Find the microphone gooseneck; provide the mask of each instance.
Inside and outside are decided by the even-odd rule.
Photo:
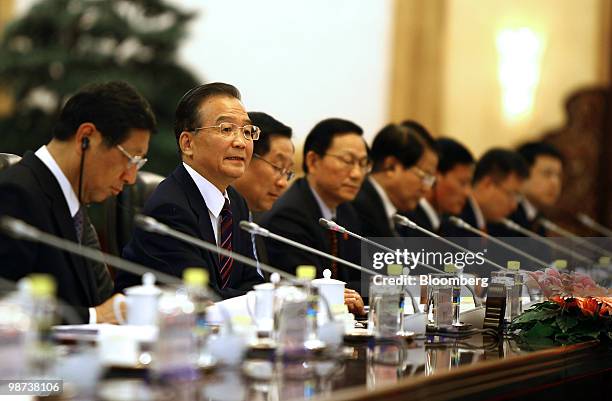
[[[21,220],[8,216],[2,216],[0,219],[0,229],[16,239],[38,242],[85,258],[110,265],[122,270],[138,275],[142,275],[148,272],[154,273],[158,281],[168,284],[179,284],[182,282],[179,278],[135,263],[103,252],[97,249],[91,248],[56,236],[45,232],[28,224]]]
[[[508,229],[515,231],[533,239],[539,242],[544,244],[550,248],[564,253],[573,258],[579,260],[588,264],[593,264],[595,261],[589,258],[570,249],[564,247],[557,244],[553,241],[521,226],[515,222],[506,218],[501,221]]]

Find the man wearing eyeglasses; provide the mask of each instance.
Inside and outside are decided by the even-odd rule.
[[[236,181],[233,185],[245,199],[250,211],[250,220],[258,222],[261,213],[269,210],[279,197],[284,193],[295,174],[293,160],[295,149],[291,139],[292,129],[265,113],[259,112],[249,112],[248,114],[253,124],[259,127],[261,131],[259,140],[254,143],[254,149],[253,158],[245,174]],[[258,262],[269,263],[263,237],[251,235],[254,254]]]
[[[241,101],[239,91],[231,85],[220,83],[211,83],[194,88],[185,94],[179,102],[176,110],[174,131],[182,162],[158,187],[146,202],[143,213],[150,216],[179,231],[217,245],[221,248],[254,258],[250,235],[239,228],[240,221],[249,219],[249,212],[245,200],[231,185],[246,172],[253,154],[254,141],[259,139],[260,129],[252,123]],[[211,288],[225,299],[245,294],[253,285],[264,281],[255,268],[242,264],[230,257],[222,256],[165,236],[136,229],[130,241],[123,252],[125,258],[181,278],[184,269],[190,267],[205,267],[209,270]],[[120,272],[116,279],[116,287],[120,290],[138,283],[141,278]]]
[[[358,193],[364,178],[371,166],[366,145],[362,136],[363,130],[355,124],[346,120],[333,118],[319,122],[310,132],[305,140],[303,152],[303,166],[306,176],[295,181],[290,187],[261,219],[262,225],[273,232],[332,255],[360,264],[360,242],[319,226],[320,217],[335,221],[353,232],[361,232],[359,220],[356,212],[350,203]],[[333,278],[347,282],[347,289],[345,293],[345,302],[351,311],[357,314],[363,314],[363,300],[356,290],[360,288],[360,272],[354,270],[326,259],[288,246],[277,241],[266,241],[266,246],[270,260],[277,266],[293,274],[298,265],[313,265],[317,267],[317,277],[322,277],[323,269],[331,269]]]
[[[253,124],[259,127],[261,131],[259,140],[254,143],[253,159],[244,175],[235,181],[233,185],[245,199],[252,213],[260,213],[269,210],[277,199],[284,193],[294,175],[294,158],[295,149],[291,140],[292,129],[267,114],[259,112],[249,112],[248,114]]]
[[[525,161],[517,152],[500,148],[495,148],[486,152],[478,161],[475,168],[472,185],[472,192],[459,216],[469,224],[483,231],[487,231],[502,219],[507,217],[516,209],[521,187],[524,181],[528,176],[528,169]],[[476,234],[449,224],[443,228],[442,235],[450,237],[472,237]],[[497,237],[497,233],[492,230],[490,234]]]
[[[399,211],[409,211],[415,208],[419,200],[433,184],[435,170],[437,163],[437,155],[431,151],[424,140],[413,128],[396,124],[387,124],[376,136],[373,142],[371,152],[373,163],[373,169],[353,203],[362,220],[363,233],[370,237],[390,237],[399,235],[392,217]]]
[[[416,209],[404,215],[422,227],[437,234],[442,233],[442,227],[450,223],[447,219],[449,215],[459,215],[463,209],[470,194],[475,161],[468,149],[458,142],[450,138],[440,138],[432,142],[438,157],[438,165],[434,183],[430,190],[421,199]],[[402,227],[401,236],[418,237],[423,237],[427,235],[419,230]]]
[[[0,216],[7,215],[23,220],[43,231],[86,246],[99,246],[95,232],[88,219],[85,206],[118,194],[126,184],[134,184],[138,168],[144,164],[150,136],[156,129],[155,118],[147,101],[125,82],[110,82],[85,87],[69,99],[62,109],[51,141],[34,152],[27,152],[19,163],[0,174]],[[9,238],[0,233],[0,275],[11,280],[18,280],[32,273],[44,273],[52,275],[56,281],[58,298],[74,308],[82,323],[115,322],[113,307],[114,298],[106,299],[113,292],[105,289],[111,279],[104,265],[95,265],[77,256],[41,244]]]

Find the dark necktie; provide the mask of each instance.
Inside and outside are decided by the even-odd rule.
[[[73,218],[75,229],[77,241],[80,243],[82,242],[84,225],[85,218],[84,214],[85,212],[82,206],[81,206]]]
[[[334,230],[329,230],[330,238],[330,242],[331,248],[330,252],[333,256],[338,257],[338,241],[337,234]],[[338,277],[337,261],[332,261],[331,266],[332,278],[337,279]]]
[[[221,221],[220,228],[220,247],[228,251],[232,251],[232,227],[233,223],[232,214],[228,199],[225,199],[225,202],[220,214]],[[221,280],[222,288],[226,287],[228,283],[233,263],[233,258],[219,255]]]

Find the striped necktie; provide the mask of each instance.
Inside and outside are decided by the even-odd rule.
[[[85,213],[83,206],[80,206],[77,212],[73,218],[75,229],[77,241],[80,243],[82,243],[83,234],[85,221],[85,217],[84,213]]]
[[[221,219],[220,223],[220,247],[228,251],[232,251],[232,227],[233,223],[232,214],[230,207],[229,201],[226,197],[223,208],[220,214]],[[221,280],[222,288],[225,288],[228,284],[231,273],[233,262],[233,258],[219,255]]]

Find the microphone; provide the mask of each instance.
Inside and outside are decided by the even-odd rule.
[[[157,280],[166,284],[180,284],[181,280],[177,277],[169,275],[103,252],[97,249],[87,247],[42,231],[35,227],[28,224],[21,220],[5,215],[0,218],[0,229],[12,237],[17,239],[43,243],[44,244],[82,257],[88,259],[107,264],[136,275],[143,275],[144,273],[151,272],[155,274]]]
[[[394,253],[394,250],[360,235],[352,232],[332,221],[330,221],[324,218],[319,218],[319,224],[325,228],[338,232],[345,233],[367,243],[371,244],[375,246],[388,252]],[[468,285],[464,285],[470,292],[473,296],[475,306],[481,306],[481,302],[476,295],[474,289]],[[445,272],[441,270],[429,265],[422,262],[417,262],[418,264],[434,272],[444,274]],[[415,261],[411,258],[406,258],[410,261]],[[413,302],[413,309],[414,307],[414,300]]]
[[[612,254],[607,250],[577,236],[569,231],[562,228],[556,224],[549,220],[543,217],[540,217],[539,220],[545,228],[573,241],[574,242],[581,245],[585,248],[587,248],[592,251],[607,256],[612,256]]]
[[[362,236],[356,233],[352,232],[344,227],[337,224],[336,222],[330,221],[324,218],[319,218],[319,224],[323,227],[336,232],[345,233],[361,241],[365,242],[388,252],[395,253],[396,251],[379,243]],[[417,265],[418,264],[434,272],[439,273],[446,273],[441,270],[427,264],[417,261]],[[414,261],[411,257],[407,257],[407,260]]]
[[[583,213],[579,213],[577,217],[580,222],[587,227],[604,235],[612,238],[612,230],[602,225],[587,215]]]
[[[152,217],[139,214],[137,214],[134,219],[135,224],[142,229],[149,232],[171,237],[191,244],[198,247],[236,260],[257,270],[258,266],[262,270],[272,274],[276,273],[280,276],[291,282],[297,282],[296,276],[261,262],[259,264],[250,258],[237,253],[228,251],[216,245],[176,230],[163,223],[160,222]],[[243,223],[250,223],[247,221],[241,221],[240,225],[244,230]],[[266,231],[260,227],[256,225],[260,229]]]
[[[462,219],[455,216],[450,216],[449,220],[458,227],[469,231],[475,233],[480,236],[500,246],[526,258],[532,261],[545,268],[549,266],[549,263],[546,262],[523,251],[516,247],[511,245],[506,242],[499,239],[481,230],[479,230],[469,224]]]
[[[321,251],[312,247],[300,243],[274,233],[262,227],[255,223],[244,220],[240,222],[240,227],[244,230],[252,234],[270,238],[316,255],[332,260],[336,262],[371,275],[377,275],[381,273],[363,267],[343,259]]]
[[[509,229],[527,236],[542,243],[546,245],[550,248],[559,251],[568,255],[575,259],[579,260],[588,264],[592,264],[596,262],[589,258],[570,249],[565,248],[551,240],[521,226],[515,222],[509,219],[505,218],[500,221]]]

